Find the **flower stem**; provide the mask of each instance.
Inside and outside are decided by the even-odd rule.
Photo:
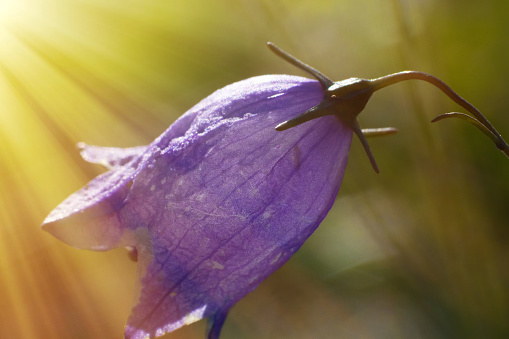
[[[441,80],[427,73],[416,71],[404,71],[377,78],[372,80],[374,92],[380,89],[402,81],[411,80],[420,80],[428,82],[438,88],[451,99],[474,116],[478,124],[473,123],[481,130],[484,128],[493,134],[495,138],[491,138],[498,149],[502,151],[509,158],[509,146],[500,134],[478,109],[460,96]],[[431,121],[438,121],[443,119],[434,119]],[[456,115],[449,116],[450,117],[460,117]],[[489,135],[484,131],[482,132]],[[469,122],[473,122],[470,119]]]

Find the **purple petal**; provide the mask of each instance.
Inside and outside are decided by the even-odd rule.
[[[227,315],[229,311],[229,307],[228,309],[221,309],[219,310],[214,314],[208,318],[206,337],[206,339],[219,339],[220,333],[223,325],[226,319]]]
[[[133,180],[138,172],[145,168],[150,155],[158,150],[157,145],[143,146],[128,148],[116,148],[92,146],[80,142],[81,155],[86,161],[103,165],[110,170],[89,182],[85,187],[71,195],[51,212],[42,225],[43,229],[68,244],[77,248],[102,251],[125,246],[131,242],[132,235],[124,232],[126,225],[120,222],[118,218],[118,211],[127,197]],[[194,118],[194,114],[186,114],[169,127],[163,135],[169,139],[176,138],[185,133]]]
[[[321,86],[315,81],[294,76],[270,75],[248,79],[228,86],[212,94],[183,115],[149,146],[125,149],[83,146],[82,155],[88,161],[105,165],[110,171],[92,180],[86,187],[70,196],[46,218],[43,228],[74,247],[104,250],[117,246],[134,246],[138,254],[141,282],[138,299],[126,327],[125,338],[142,338],[158,336],[205,317],[212,317],[211,337],[218,337],[228,309],[288,260],[317,227],[332,206],[345,170],[352,135],[352,131],[335,117],[328,116],[308,122],[284,132],[275,132],[274,127],[318,104],[324,98]]]
[[[250,79],[231,85],[214,93],[189,111],[185,116],[191,116],[189,128],[181,137],[169,138],[164,134],[152,144],[154,151],[144,169],[137,174],[128,197],[119,212],[120,221],[138,235],[133,244],[142,256],[150,258],[143,267],[141,294],[126,327],[126,338],[143,338],[147,335],[157,336],[228,308],[248,293],[289,259],[318,226],[329,210],[336,196],[346,165],[352,131],[332,115],[303,124],[285,132],[275,132],[274,127],[279,123],[297,115],[319,103],[323,97],[322,87],[315,81],[291,76],[265,76]]]
[[[56,208],[50,214],[44,221],[42,228],[56,237],[72,246],[83,249],[102,250],[107,250],[121,245],[120,241],[124,232],[124,227],[118,218],[117,212],[127,196],[133,178],[141,158],[132,154],[133,148],[127,153],[120,149],[108,149],[108,157],[103,157],[105,148],[98,148],[87,146],[84,150],[84,158],[93,162],[99,162],[114,169],[95,178],[83,188],[70,196]],[[144,148],[138,148],[140,155]],[[112,166],[116,162],[118,166]]]
[[[80,148],[83,159],[89,162],[102,165],[109,169],[119,168],[127,165],[131,163],[141,156],[147,149],[147,146],[143,146],[128,148],[123,148],[103,147],[87,145],[84,143],[79,143],[78,146]]]

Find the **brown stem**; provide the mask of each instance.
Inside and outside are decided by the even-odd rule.
[[[427,73],[416,71],[404,71],[377,78],[372,80],[374,92],[375,91],[399,82],[409,80],[420,80],[425,81],[437,87],[450,98],[459,105],[464,108],[469,112],[483,125],[496,136],[496,146],[509,157],[509,146],[498,132],[479,110],[460,96],[441,80]]]

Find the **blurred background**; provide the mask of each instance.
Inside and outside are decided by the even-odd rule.
[[[305,75],[269,52],[264,43],[271,41],[336,80],[352,77],[372,78],[407,69],[421,70],[438,76],[483,112],[504,137],[509,138],[509,106],[507,88],[509,49],[508,1],[504,0],[469,1],[461,0],[214,0],[151,0],[0,0],[0,301],[0,338],[121,338],[130,309],[137,267],[122,250],[100,253],[76,250],[40,230],[40,225],[52,208],[104,170],[81,160],[76,145],[80,141],[95,145],[123,147],[148,144],[181,114],[218,88],[251,76],[275,73]],[[450,120],[431,125],[429,121],[438,114],[463,110],[429,84],[410,82],[395,85],[376,93],[360,118],[363,128],[393,126],[401,130],[398,135],[369,141],[382,172],[374,174],[358,140],[354,140],[346,173],[337,202],[322,225],[289,262],[231,310],[221,338],[509,338],[509,314],[509,161],[480,133],[465,122]],[[169,334],[163,338],[204,338],[204,320]]]

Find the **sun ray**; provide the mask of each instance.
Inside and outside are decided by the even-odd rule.
[[[83,129],[92,130],[92,124],[107,121],[99,130],[105,135],[106,126],[115,126],[126,135],[136,136],[132,141],[147,139],[149,123],[156,124],[149,114],[145,116],[147,122],[128,120],[136,102],[125,96],[113,96],[114,86],[108,92],[108,83],[101,84],[100,76],[95,76],[96,81],[88,84],[82,76],[96,71],[84,69],[75,61],[49,46],[57,40],[43,42],[41,38],[18,32],[44,31],[51,16],[47,14],[56,7],[49,1],[44,9],[35,1],[0,1],[0,240],[0,297],[2,301],[0,312],[0,337],[24,338],[101,337],[113,337],[122,330],[122,324],[127,315],[111,317],[111,306],[102,305],[99,292],[106,287],[103,282],[93,276],[87,279],[88,285],[75,274],[77,268],[91,265],[68,249],[58,246],[38,228],[47,211],[70,190],[79,188],[85,182],[99,173],[100,169],[83,161],[76,147]],[[69,174],[63,176],[56,186],[54,174],[47,170],[51,168],[66,168]],[[56,319],[64,319],[67,312],[80,320],[69,324]],[[137,106],[137,115],[143,117],[143,107]],[[94,300],[98,307],[90,308],[89,303]],[[112,323],[116,319],[117,327],[113,330]],[[71,73],[80,70],[81,74]]]
[[[152,114],[142,107],[135,101],[122,93],[112,85],[99,78],[96,74],[87,69],[76,60],[70,58],[46,41],[26,32],[14,32],[14,35],[33,52],[55,70],[75,85],[80,90],[88,95],[93,100],[101,105],[106,113],[112,114],[114,118],[129,126],[133,134],[144,135],[149,141],[152,136],[148,131],[153,129],[153,126],[161,124],[161,121],[155,118]]]

